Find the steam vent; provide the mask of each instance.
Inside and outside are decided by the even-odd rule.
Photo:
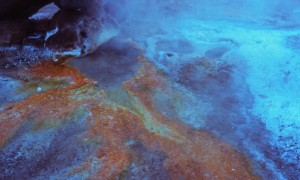
[[[0,0],[0,180],[29,180],[66,179],[79,180],[83,179],[100,180],[112,179],[151,180],[300,180],[300,18],[300,1],[294,0],[92,0]]]

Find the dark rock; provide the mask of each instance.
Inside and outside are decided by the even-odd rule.
[[[23,39],[26,35],[32,31],[32,28],[30,22],[25,20],[16,20],[12,21],[6,20],[4,21],[0,21],[0,33],[1,31],[0,38],[0,46],[9,46],[18,44],[20,45],[21,44]]]
[[[0,0],[0,5],[1,3],[0,10],[0,19],[7,19],[24,18],[24,19],[32,15],[37,12],[40,8],[51,2],[51,0]]]
[[[55,3],[60,9],[72,11],[79,11],[90,14],[100,15],[101,10],[102,6],[102,1],[100,0],[54,0]]]
[[[35,27],[35,23],[28,20],[22,20],[6,20],[0,22],[0,31],[2,32],[0,35],[0,59],[2,66],[0,67],[8,68],[14,66],[29,64],[48,59],[52,59],[51,55],[44,47],[44,41],[45,33],[41,31],[36,31]]]
[[[39,11],[30,17],[28,18],[32,20],[37,20],[52,19],[52,18],[56,12],[57,13],[60,9],[53,3],[51,3],[45,6],[40,9],[39,10]]]
[[[45,35],[46,34],[37,32],[33,34],[24,38],[23,40],[23,44],[30,46],[38,47],[42,48],[44,44],[44,41]]]
[[[58,54],[67,54],[77,56],[85,55],[94,51],[104,42],[116,34],[109,35],[104,33],[111,30],[114,31],[113,29],[103,29],[107,28],[100,17],[98,18],[84,14],[76,12],[60,11],[54,17],[51,24],[51,29],[53,29],[53,35],[50,34],[46,39],[46,47]],[[114,25],[110,26],[113,28]]]
[[[107,16],[101,15],[101,0],[86,1],[56,0],[54,5],[51,0],[34,2],[28,0],[24,2],[14,1],[7,3],[3,0],[0,0],[8,9],[0,12],[6,16],[2,16],[5,20],[0,21],[0,50],[0,61],[10,61],[10,64],[17,65],[29,63],[29,64],[44,60],[54,59],[55,60],[60,58],[64,59],[71,56],[74,57],[83,56],[96,50],[102,44],[118,33],[117,23],[111,18]],[[20,18],[11,13],[16,11],[20,11]],[[15,5],[15,7],[10,7],[10,5]],[[36,54],[29,55],[31,52]],[[28,5],[31,8],[27,9]],[[29,12],[30,9],[34,9]]]

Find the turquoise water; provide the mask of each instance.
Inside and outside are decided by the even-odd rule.
[[[184,95],[179,102],[184,105],[178,110],[174,111],[170,105],[175,103],[171,95],[157,95],[157,107],[167,116],[178,119],[192,127],[209,130],[247,155],[255,167],[255,172],[265,179],[300,179],[300,89],[299,85],[300,75],[300,1],[292,0],[287,1],[249,0],[204,0],[196,1],[192,0],[144,1],[127,0],[124,4],[114,5],[114,2],[108,2],[106,10],[118,20],[121,31],[117,38],[136,41],[145,51],[146,57],[165,73],[174,88],[174,95],[178,90]],[[207,78],[210,72],[203,72],[203,63],[207,61],[215,68],[210,71],[216,72],[215,76]]]

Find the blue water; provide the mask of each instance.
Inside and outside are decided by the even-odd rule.
[[[151,0],[122,0],[117,2],[113,1],[106,2],[105,12],[117,20],[121,31],[117,38],[137,42],[145,51],[146,57],[165,73],[172,84],[175,93],[166,95],[157,94],[157,106],[165,115],[199,129],[207,129],[245,154],[253,164],[255,172],[264,179],[300,179],[300,84],[300,1],[292,0],[188,0],[169,0],[165,1]],[[180,102],[181,106],[174,110],[174,104]],[[204,70],[205,63],[212,67],[208,70]],[[180,93],[180,98],[175,101],[174,97]]]

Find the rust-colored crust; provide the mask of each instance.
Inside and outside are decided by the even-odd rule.
[[[33,80],[47,78],[62,78],[69,79],[69,85],[62,88],[54,89],[35,94],[24,100],[11,104],[0,112],[0,148],[6,145],[12,138],[20,127],[27,122],[33,123],[37,130],[60,127],[70,121],[67,117],[71,114],[81,113],[86,115],[85,122],[87,129],[79,138],[89,143],[96,144],[95,154],[91,154],[89,158],[80,165],[72,167],[66,176],[71,176],[75,174],[79,174],[89,179],[110,179],[126,175],[129,167],[136,161],[129,142],[142,144],[149,152],[161,152],[167,156],[162,162],[163,168],[171,179],[258,179],[252,174],[248,161],[244,156],[229,145],[216,138],[208,132],[194,129],[177,121],[168,119],[158,112],[156,112],[152,102],[151,93],[155,88],[163,89],[165,85],[162,77],[151,63],[140,57],[142,68],[136,77],[124,83],[124,87],[129,93],[135,108],[129,109],[106,101],[105,92],[94,88],[93,81],[86,78],[76,70],[66,65],[59,65],[52,63],[38,65],[29,71],[22,71],[24,75],[30,76]]]

